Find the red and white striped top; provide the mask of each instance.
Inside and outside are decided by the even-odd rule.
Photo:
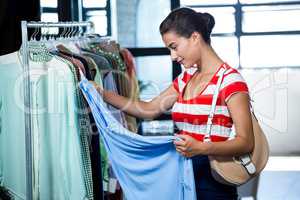
[[[248,88],[246,83],[240,73],[235,69],[225,63],[222,64],[203,90],[194,98],[187,100],[183,98],[183,92],[186,85],[197,69],[192,69],[182,72],[173,82],[174,88],[180,93],[177,101],[172,108],[172,118],[180,131],[179,134],[186,134],[190,135],[196,139],[202,141],[205,135],[207,121],[211,106],[213,95],[218,79],[219,72],[222,67],[226,68],[226,72],[224,74],[217,101],[215,113],[212,122],[213,123],[211,131],[211,141],[226,141],[230,136],[233,123],[226,103],[232,95],[238,92],[244,92],[248,93]]]

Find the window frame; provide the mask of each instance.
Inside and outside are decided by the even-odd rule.
[[[144,47],[136,47],[134,48],[131,47],[127,48],[132,54],[134,57],[149,56],[159,56],[170,55],[168,48],[162,47],[148,47],[150,48]],[[172,80],[176,78],[181,72],[181,65],[176,62],[172,62]],[[171,120],[171,116],[169,113],[165,113],[156,118],[153,120]],[[180,0],[170,0],[171,10],[172,10],[180,6]]]
[[[111,1],[107,0],[106,7],[95,7],[85,8],[84,9],[82,0],[73,1],[71,0],[57,0],[57,7],[42,7],[41,5],[41,16],[43,12],[44,13],[53,13],[58,14],[58,21],[82,21],[86,20],[87,16],[87,12],[92,11],[99,11],[104,10],[106,11],[107,23],[107,35],[105,36],[111,36],[112,34],[112,29],[111,24],[112,26],[111,19]]]
[[[57,7],[42,7],[42,5],[40,5],[40,19],[43,13],[57,14],[58,16],[58,5],[57,3]]]
[[[104,7],[92,7],[86,8],[82,6],[81,9],[82,7],[82,20],[85,21],[86,21],[87,17],[87,13],[90,11],[106,11],[107,23],[107,35],[104,36],[111,36],[112,34],[112,26],[111,28],[112,23],[111,20],[112,22],[111,9],[111,2],[110,0],[106,0],[107,2],[106,1],[106,6]],[[80,0],[78,1],[82,1],[84,0]]]
[[[300,36],[300,31],[277,31],[255,32],[243,32],[242,29],[243,11],[242,9],[246,7],[263,6],[274,6],[295,5],[300,5],[300,1],[282,2],[259,3],[240,3],[240,1],[239,1],[235,4],[226,4],[204,5],[193,5],[188,7],[195,8],[204,8],[225,7],[234,7],[236,11],[235,12],[235,20],[236,30],[233,35],[237,38],[238,42],[237,46],[238,50],[238,61],[239,65],[238,68],[244,68],[241,64],[241,37],[246,36],[260,36],[281,35],[295,35],[299,34]],[[257,66],[259,67],[255,67],[247,68],[248,69],[261,69],[268,68],[266,69],[275,68],[277,69],[289,67],[288,66],[284,66],[280,67],[280,66],[269,67]],[[225,37],[229,35],[227,34],[212,34],[212,37],[215,36]],[[296,67],[292,66],[290,66],[294,68]]]

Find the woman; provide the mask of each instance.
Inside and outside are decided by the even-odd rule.
[[[176,78],[171,86],[150,102],[137,101],[133,101],[109,91],[106,91],[98,87],[99,92],[102,93],[104,100],[116,107],[121,109],[131,115],[141,118],[154,118],[172,107],[172,117],[180,131],[177,136],[183,140],[173,142],[178,152],[184,156],[188,157],[192,157],[197,195],[197,199],[212,200],[219,199],[226,200],[237,199],[237,192],[236,187],[224,185],[214,180],[210,172],[208,155],[229,156],[236,156],[250,152],[253,148],[254,140],[249,103],[248,89],[245,82],[237,70],[227,65],[215,52],[210,44],[210,36],[215,23],[213,17],[207,13],[198,13],[191,9],[187,8],[180,8],[172,11],[160,25],[160,33],[165,44],[170,51],[172,60],[176,61],[185,67],[184,72]],[[202,142],[205,134],[205,129],[212,100],[212,96],[218,77],[218,73],[221,68],[225,68],[226,70],[220,90],[213,122],[211,138],[212,142]],[[236,135],[234,139],[229,140],[231,124],[235,124]]]

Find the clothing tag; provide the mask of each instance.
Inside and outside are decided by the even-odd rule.
[[[104,191],[108,191],[108,182],[106,181],[101,182],[103,183],[103,189]]]
[[[117,183],[117,179],[113,178],[110,178],[109,180],[108,191],[111,193],[115,193],[116,191]]]

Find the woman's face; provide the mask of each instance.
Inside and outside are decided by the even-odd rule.
[[[199,64],[199,56],[199,47],[197,42],[196,39],[193,34],[192,34],[190,38],[186,38],[179,35],[171,31],[166,33],[162,36],[162,40],[163,40],[166,46],[170,51],[172,60],[176,61],[182,65],[187,69],[193,67],[195,64]]]

